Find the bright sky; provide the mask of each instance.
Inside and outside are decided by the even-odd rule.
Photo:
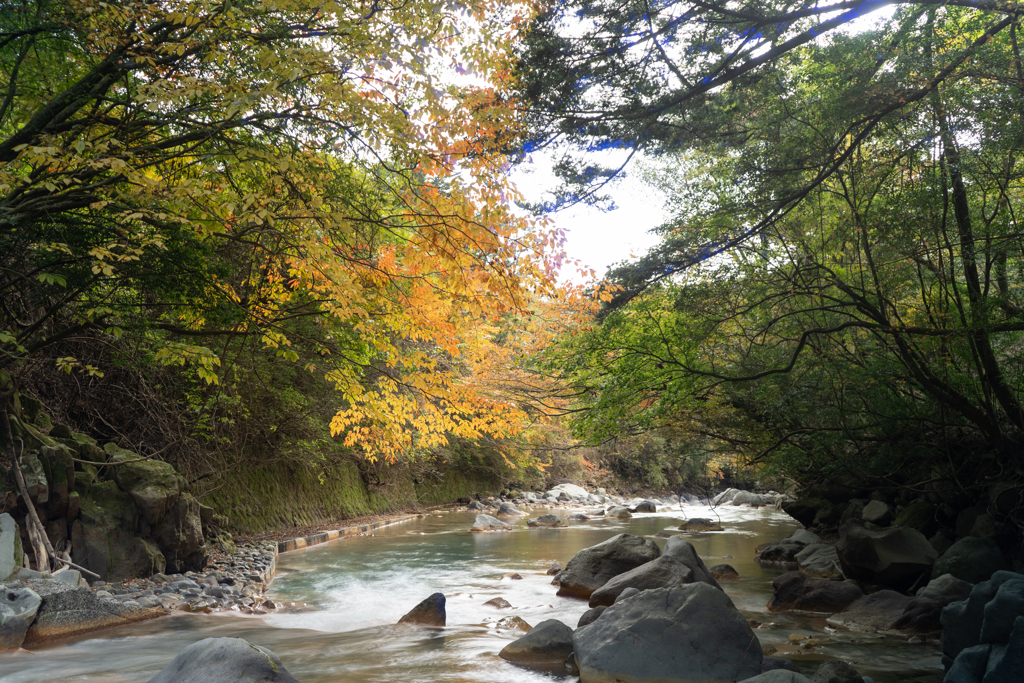
[[[550,215],[556,226],[567,232],[566,252],[568,256],[593,269],[600,278],[611,265],[641,255],[658,242],[659,238],[648,232],[663,222],[667,216],[663,208],[663,199],[638,179],[630,178],[628,166],[625,178],[616,181],[607,188],[605,193],[612,197],[616,208],[607,212],[583,204]],[[557,187],[559,182],[552,172],[550,159],[535,154],[532,162],[521,165],[513,174],[514,181],[529,202],[536,202],[552,199],[545,194]],[[565,281],[581,284],[587,280],[566,266],[561,274]]]

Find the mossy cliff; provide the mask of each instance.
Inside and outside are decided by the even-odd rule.
[[[354,462],[341,460],[325,471],[284,464],[252,468],[234,473],[216,490],[203,497],[203,502],[230,520],[231,532],[247,534],[268,530],[307,525],[399,510],[415,504],[428,505],[451,502],[460,497],[486,492],[497,493],[502,487],[500,480],[482,473],[474,477],[450,466],[428,480],[420,479],[408,467],[398,466],[385,467],[378,471],[370,484]]]

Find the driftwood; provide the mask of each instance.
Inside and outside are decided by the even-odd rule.
[[[49,571],[51,559],[93,577],[100,579],[99,575],[73,563],[57,554],[52,547],[36,511],[35,506],[30,496],[20,467],[19,456],[14,449],[14,439],[10,429],[9,418],[5,407],[0,412],[0,426],[5,442],[8,446],[9,455],[19,492],[25,504],[28,514],[26,520],[27,531],[36,561],[36,567],[38,571]],[[22,453],[25,445],[22,443]]]

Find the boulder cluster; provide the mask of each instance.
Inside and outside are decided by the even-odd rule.
[[[96,581],[90,586],[78,571],[66,569],[52,574],[21,568],[0,582],[0,651],[72,636],[161,616],[175,610],[202,612],[232,610],[250,613],[260,613],[277,606],[263,596],[276,567],[277,545],[271,544],[239,546],[234,554],[214,560],[204,571],[169,575],[157,574],[147,579],[135,579],[114,583]],[[0,568],[6,566],[0,557]]]
[[[179,573],[202,570],[210,553],[213,539],[229,550],[231,537],[223,530],[228,521],[191,495],[187,481],[168,463],[139,456],[112,443],[100,444],[85,434],[74,432],[65,425],[52,423],[36,400],[21,396],[20,414],[8,416],[12,433],[22,446],[21,467],[30,502],[19,497],[13,474],[0,465],[0,510],[9,510],[27,547],[26,505],[32,504],[55,552],[110,582],[160,573]]]

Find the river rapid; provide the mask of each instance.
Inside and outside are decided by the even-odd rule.
[[[576,680],[522,670],[498,658],[498,651],[523,633],[495,627],[501,617],[517,615],[532,625],[553,617],[573,627],[588,605],[582,600],[557,597],[546,570],[554,559],[563,565],[578,551],[624,531],[651,538],[660,531],[673,531],[688,517],[720,518],[725,532],[687,534],[708,566],[727,562],[739,572],[740,580],[720,582],[744,616],[766,624],[755,632],[763,644],[774,644],[809,674],[823,658],[841,658],[879,683],[940,683],[942,676],[938,641],[909,643],[906,638],[862,634],[828,628],[824,619],[769,613],[764,607],[772,593],[771,580],[786,570],[759,566],[753,559],[756,544],[788,537],[799,525],[782,511],[725,506],[715,509],[687,506],[625,519],[594,519],[558,529],[527,529],[524,517],[514,520],[512,532],[470,533],[475,512],[444,512],[377,530],[373,535],[352,538],[281,555],[268,596],[282,607],[267,616],[183,613],[44,646],[32,652],[0,653],[0,683],[36,683],[41,680],[116,683],[145,683],[186,646],[205,637],[240,637],[273,650],[301,683],[543,683]],[[444,630],[394,625],[402,615],[434,591],[447,595],[447,626]],[[824,646],[806,653],[785,651],[790,633],[829,638]],[[500,610],[483,604],[494,597],[504,597],[513,607]],[[565,520],[571,512],[561,509],[553,511]],[[522,580],[501,578],[516,571]],[[546,511],[539,508],[530,511],[531,518]]]

